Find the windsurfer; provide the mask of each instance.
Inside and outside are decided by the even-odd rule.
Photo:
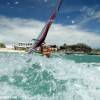
[[[40,48],[41,55],[42,54],[44,55],[42,56],[50,57],[52,49],[51,51],[51,48],[48,46],[47,46],[45,42],[43,42]]]
[[[48,21],[42,30],[40,35],[39,35],[37,39],[32,39],[35,40],[34,44],[32,44],[31,49],[30,48],[28,54],[29,52],[29,54],[33,52],[33,51],[37,51],[36,50],[39,46],[40,48],[39,52],[48,57],[50,56],[51,52],[52,51],[50,47],[46,46],[46,43],[44,42],[48,33],[49,30],[53,22],[54,21],[57,14],[60,8],[61,4],[63,0],[58,0],[57,5],[55,8],[54,12],[53,13],[50,17]]]

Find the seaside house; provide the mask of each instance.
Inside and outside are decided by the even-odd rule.
[[[6,44],[6,49],[10,49],[14,50],[14,44]]]
[[[32,43],[17,43],[19,44],[15,44],[14,47],[15,50],[23,50],[27,51],[32,45]]]

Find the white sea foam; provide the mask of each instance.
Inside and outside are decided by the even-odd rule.
[[[60,81],[64,81],[64,85],[66,89],[63,91],[59,91],[51,96],[36,95],[32,96],[29,91],[25,91],[17,87],[12,85],[8,85],[6,81],[6,83],[2,82],[0,84],[0,97],[6,96],[10,97],[17,96],[21,98],[23,99],[21,100],[25,100],[25,98],[31,98],[28,100],[100,100],[100,63],[76,63],[75,61],[63,59],[63,57],[58,57],[48,58],[40,56],[35,56],[33,55],[31,60],[30,62],[26,62],[27,59],[31,57],[24,56],[26,57],[22,56],[18,57],[14,56],[15,57],[9,57],[8,55],[8,60],[7,62],[7,57],[0,58],[0,76],[1,78],[4,74],[5,75],[9,76],[9,80],[12,83],[16,80],[12,77],[15,71],[20,72],[21,70],[31,68],[33,64],[40,66],[36,69],[41,68],[37,71],[43,72],[45,70],[49,72],[53,75],[54,79]],[[18,73],[24,79],[21,81],[25,83],[28,79],[22,73]],[[53,87],[54,91],[55,90],[57,86],[56,87],[57,83],[54,82],[56,81],[52,81]],[[12,75],[10,76],[8,75]],[[2,92],[3,91],[5,92]]]
[[[21,98],[22,100],[26,100],[26,98],[31,98],[31,97],[28,92],[24,91],[19,88],[18,88],[15,86],[9,85],[6,83],[0,83],[0,100],[7,100],[13,98],[11,99]]]
[[[60,80],[64,80],[68,82],[65,83],[67,90],[65,94],[67,95],[65,100],[100,100],[100,94],[99,96],[100,92],[100,70],[97,69],[100,69],[100,63],[77,63],[73,61],[69,60],[70,61],[66,60],[65,60],[61,58],[54,58],[48,59],[42,58],[44,59],[40,58],[42,59],[35,60],[42,65],[43,68],[49,71],[53,74],[54,78]],[[65,98],[61,99],[63,100]]]

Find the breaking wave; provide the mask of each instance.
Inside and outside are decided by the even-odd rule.
[[[83,56],[75,55],[71,56],[63,55],[55,55],[50,58],[47,58],[36,54],[29,56],[27,54],[15,53],[0,53],[0,97],[1,99],[10,100],[14,98],[16,98],[16,100],[100,100],[100,63],[94,62],[89,62],[84,60],[83,63],[81,58],[83,58],[86,57],[88,60],[87,56],[82,57]],[[93,55],[91,58],[91,60],[93,56],[94,57]]]

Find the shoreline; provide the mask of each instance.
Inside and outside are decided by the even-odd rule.
[[[16,50],[9,48],[0,48],[0,54],[1,52],[5,52],[18,53],[28,53],[24,50]],[[95,53],[97,52],[93,53],[94,52],[89,53],[77,52],[67,52],[61,51],[65,54],[67,55],[71,55],[75,54],[73,55],[77,54],[81,54],[85,55],[83,54],[88,55],[100,55],[100,53]],[[55,51],[58,52],[59,54],[59,51]]]
[[[27,53],[23,50],[17,50],[6,48],[0,48],[0,52],[16,52],[21,53],[19,52],[23,53]]]

